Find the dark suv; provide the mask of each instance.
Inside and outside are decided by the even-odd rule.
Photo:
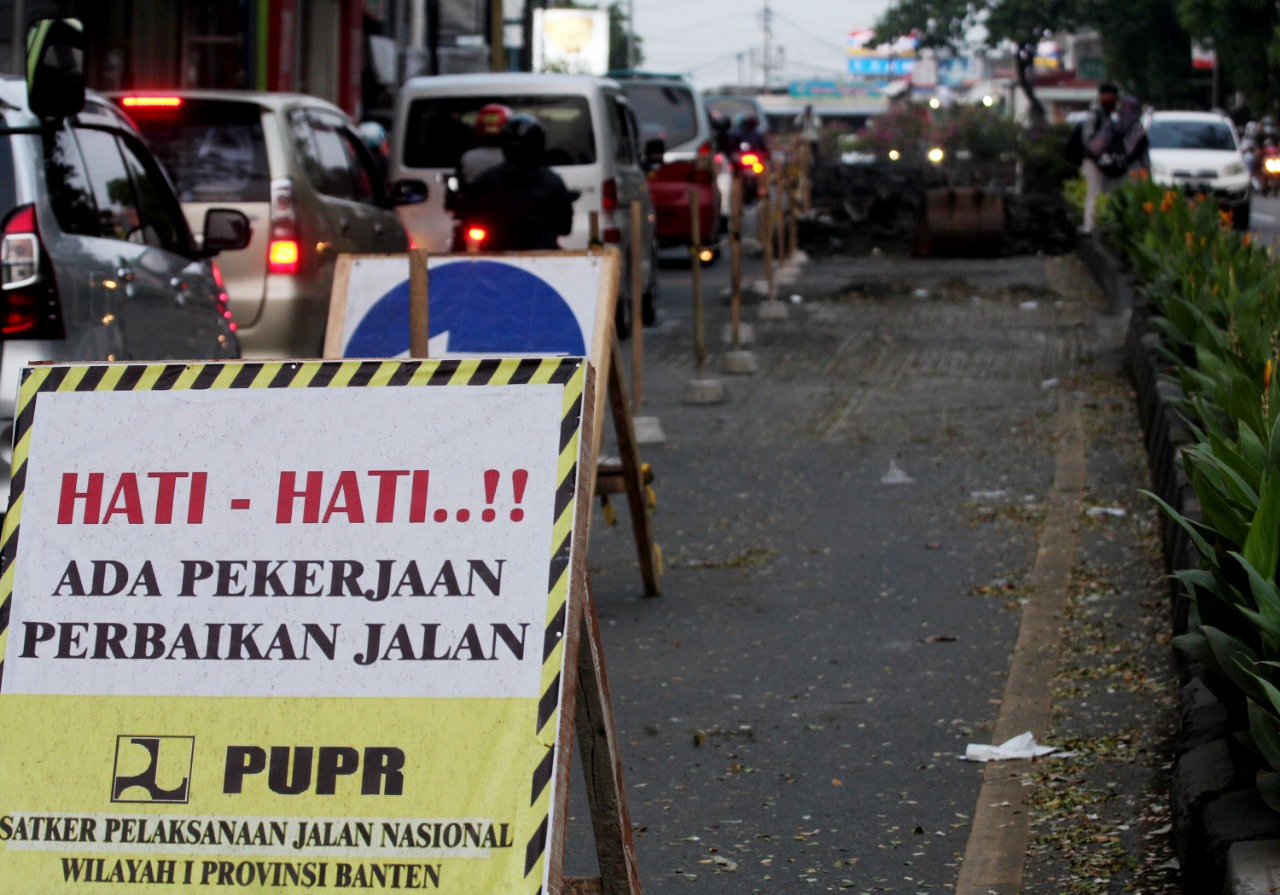
[[[710,120],[702,99],[689,81],[679,76],[622,70],[609,75],[621,85],[637,121],[646,157],[653,140],[660,140],[664,151],[661,165],[649,172],[649,189],[656,217],[656,228],[659,244],[663,247],[692,245],[692,218],[690,208],[690,189],[694,190],[699,206],[699,234],[702,247],[718,243],[721,199],[716,175],[718,162]]]

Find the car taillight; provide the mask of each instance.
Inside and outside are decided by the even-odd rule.
[[[615,213],[618,209],[619,201],[617,183],[615,179],[610,178],[603,181],[601,187],[602,227],[601,233],[603,242],[609,244],[620,244],[622,240],[620,231],[615,222]]]
[[[9,338],[61,338],[63,334],[58,298],[52,280],[44,276],[42,270],[47,264],[39,236],[34,205],[24,205],[11,212],[0,227],[0,292],[3,296],[3,314],[0,318],[0,334]]]
[[[181,107],[183,101],[181,97],[169,96],[129,96],[121,99],[121,105],[127,109],[135,110],[140,109],[176,109]]]
[[[276,274],[296,274],[300,266],[301,256],[291,179],[279,178],[271,181],[270,196],[270,240],[268,250],[268,272]]]
[[[234,333],[238,327],[232,318],[232,312],[229,306],[229,297],[225,289],[225,281],[219,266],[214,262],[210,262],[213,278],[218,289],[218,293],[216,301],[218,311],[228,321],[229,329]]]
[[[477,225],[471,225],[466,227],[465,232],[465,247],[468,252],[478,252],[484,250],[484,244],[489,237],[489,233],[485,227]]]
[[[5,223],[3,240],[0,244],[0,283],[6,289],[16,289],[33,284],[39,277],[39,240],[36,230],[35,208],[32,204],[16,209]]]
[[[298,241],[289,239],[273,239],[269,245],[268,256],[269,273],[284,274],[296,274],[299,266],[300,253]]]

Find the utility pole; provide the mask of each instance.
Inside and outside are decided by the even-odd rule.
[[[634,70],[637,65],[636,55],[635,32],[634,16],[635,8],[635,0],[628,0],[628,7],[626,31],[626,53],[627,69]]]
[[[771,56],[771,11],[768,4],[768,0],[765,0],[762,16],[763,28],[763,48],[762,71],[763,85],[766,91],[769,87],[772,61]]]

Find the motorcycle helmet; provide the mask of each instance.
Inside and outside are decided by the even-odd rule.
[[[359,132],[362,140],[372,153],[385,155],[388,147],[388,136],[385,127],[376,121],[366,120],[359,125]]]
[[[533,166],[541,163],[544,155],[546,139],[544,129],[536,117],[525,114],[514,114],[502,126],[501,143],[504,158],[513,164],[524,166]]]
[[[504,125],[513,114],[511,109],[503,104],[491,103],[480,108],[475,119],[474,130],[475,136],[481,140],[496,138],[500,136]]]

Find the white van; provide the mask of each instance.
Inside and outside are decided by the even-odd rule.
[[[580,249],[589,245],[591,211],[598,212],[602,242],[620,246],[624,260],[618,312],[619,334],[629,331],[629,273],[631,204],[634,199],[642,202],[645,252],[642,271],[644,324],[653,323],[657,244],[654,219],[635,118],[618,83],[590,76],[518,73],[485,73],[412,78],[400,89],[393,125],[388,180],[414,180],[428,183],[428,198],[422,203],[397,209],[413,243],[432,252],[449,252],[452,246],[453,218],[445,206],[447,178],[455,174],[461,154],[475,145],[475,119],[480,108],[493,102],[540,119],[547,136],[546,162],[562,177],[570,191],[577,192],[572,233],[561,239],[561,248]]]

